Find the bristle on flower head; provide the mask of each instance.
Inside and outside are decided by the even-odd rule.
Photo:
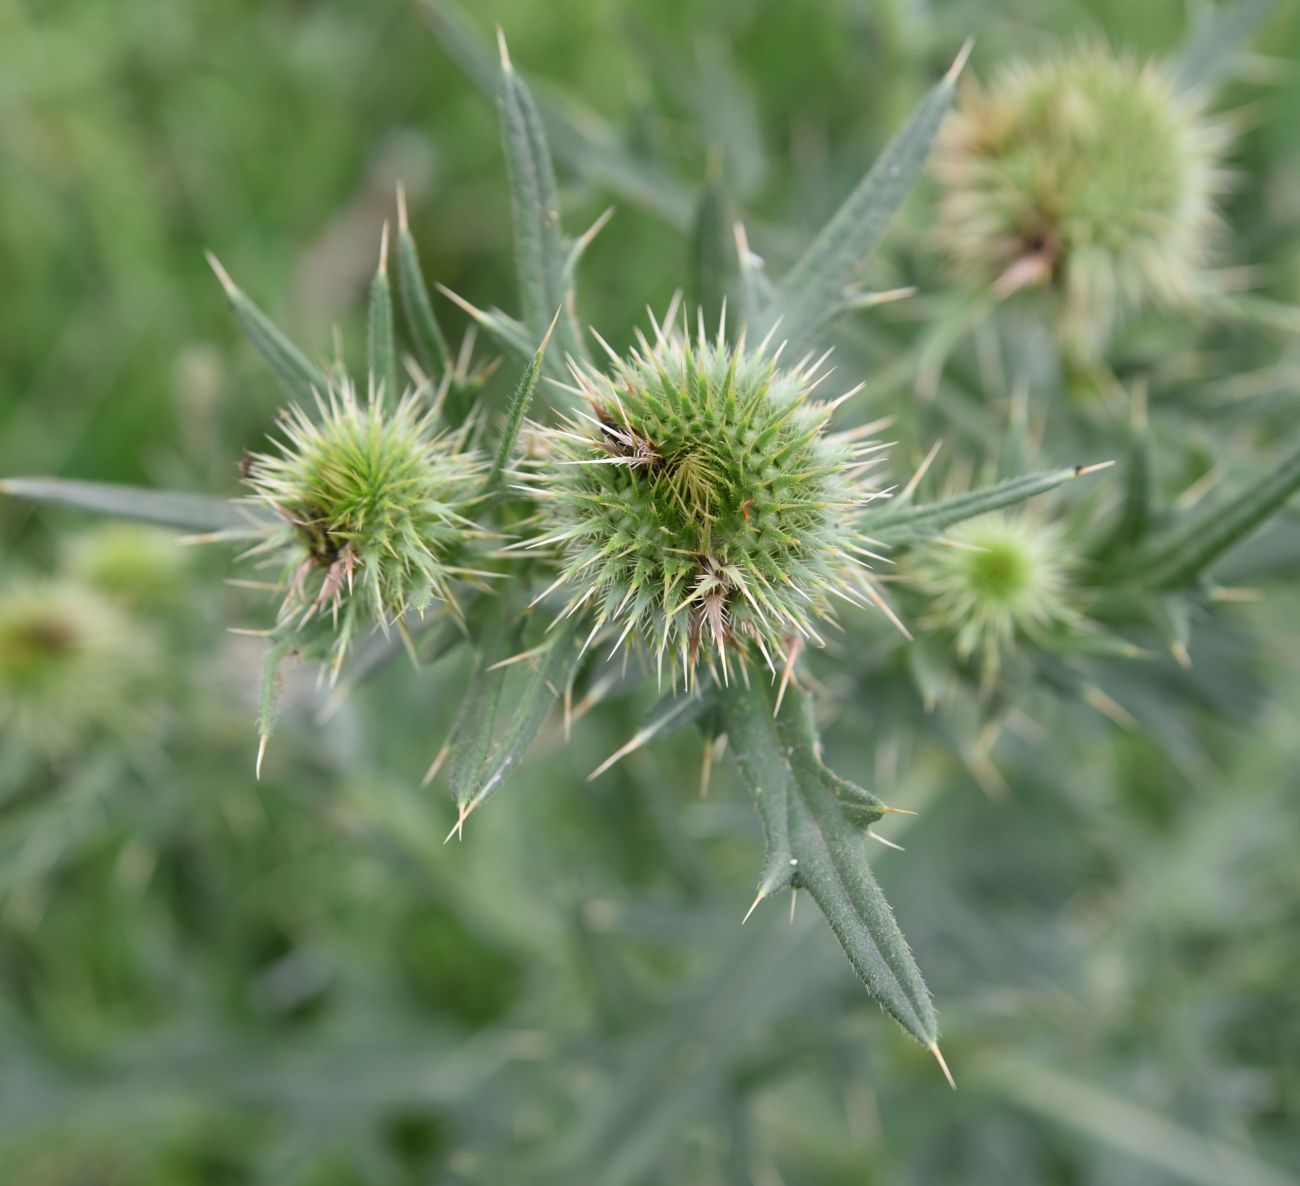
[[[467,432],[437,433],[433,414],[414,391],[392,405],[375,390],[363,404],[351,382],[344,379],[317,398],[316,417],[297,405],[280,416],[284,439],[275,441],[277,452],[253,455],[245,472],[255,500],[273,509],[285,523],[283,529],[255,551],[284,561],[286,592],[280,614],[280,626],[298,630],[328,615],[335,629],[330,648],[336,671],[357,631],[369,621],[383,629],[436,601],[454,605],[454,568],[467,542],[480,533],[467,513],[476,501],[482,459],[465,447]]]
[[[1183,303],[1196,295],[1218,223],[1216,200],[1225,183],[1220,161],[1227,140],[1222,128],[1206,120],[1196,101],[1177,91],[1159,65],[1138,63],[1100,48],[1087,48],[1055,61],[1007,67],[986,90],[972,84],[938,137],[932,167],[942,186],[935,237],[961,280],[1001,295],[1038,288],[1054,294],[1062,331],[1080,343],[1097,343],[1124,312],[1155,303]]]
[[[729,655],[743,661],[756,651],[775,672],[796,638],[820,642],[817,623],[833,619],[832,598],[859,603],[866,590],[856,518],[873,495],[863,476],[879,456],[870,444],[825,429],[835,404],[813,400],[822,375],[816,363],[781,370],[771,354],[699,336],[693,339],[656,327],[656,340],[614,360],[608,372],[571,363],[578,390],[589,407],[558,428],[537,430],[537,454],[524,479],[540,503],[543,531],[525,547],[556,549],[562,571],[556,585],[570,594],[565,616],[582,610],[594,616],[593,636],[606,628],[621,642],[638,641],[689,680],[702,653],[728,679]]]

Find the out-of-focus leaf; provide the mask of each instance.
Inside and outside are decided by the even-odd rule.
[[[1111,579],[1116,582],[1129,581],[1149,588],[1168,589],[1187,588],[1197,583],[1217,560],[1283,507],[1300,487],[1300,448],[1270,467],[1266,467],[1257,480],[1228,501],[1199,509],[1139,549],[1117,568]]]
[[[124,485],[48,477],[15,477],[0,480],[0,493],[42,504],[72,508],[100,515],[176,528],[191,533],[217,533],[230,538],[261,534],[269,521],[261,512],[226,500],[185,492],[158,491]]]
[[[1188,42],[1171,64],[1171,74],[1176,84],[1183,90],[1205,90],[1221,82],[1231,71],[1249,39],[1258,27],[1278,6],[1277,0],[1239,0],[1212,8],[1200,10],[1202,18],[1196,25]]]
[[[436,317],[423,275],[414,238],[409,228],[405,199],[399,190],[399,225],[397,243],[397,263],[398,285],[407,327],[419,361],[436,386],[453,368],[445,336]]]

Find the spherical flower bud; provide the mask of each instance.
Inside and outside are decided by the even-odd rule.
[[[455,606],[453,585],[469,541],[479,534],[468,514],[477,500],[482,466],[479,456],[466,448],[466,431],[437,433],[434,414],[413,391],[393,405],[374,391],[363,404],[350,381],[340,381],[317,400],[316,415],[296,406],[280,416],[284,439],[276,442],[277,452],[252,455],[244,470],[255,501],[272,509],[285,525],[257,550],[283,561],[287,584],[279,624],[295,633],[327,619],[334,627],[328,645],[336,672],[357,632],[368,622],[385,629],[437,601]]]
[[[775,670],[803,639],[821,643],[820,623],[833,619],[832,599],[856,602],[875,595],[866,584],[857,516],[872,495],[864,479],[872,449],[857,433],[826,431],[835,403],[816,402],[817,366],[782,369],[766,351],[658,331],[653,347],[644,338],[627,359],[615,357],[609,372],[574,364],[577,392],[588,406],[559,428],[540,430],[539,455],[527,481],[540,504],[543,529],[527,546],[557,548],[561,572],[552,588],[563,587],[569,598],[565,615],[586,611],[594,618],[591,636],[607,629],[618,645],[635,640],[691,680],[700,654],[719,660],[726,679],[730,654],[743,659],[755,651]]]
[[[131,619],[119,605],[72,581],[22,580],[0,591],[0,736],[45,757],[65,757],[98,732],[128,733],[142,721],[141,689],[153,667],[157,652],[150,633]]]
[[[921,625],[952,634],[959,659],[978,658],[987,677],[996,674],[1001,658],[1020,640],[1042,640],[1053,628],[1073,622],[1078,616],[1070,601],[1070,562],[1058,528],[1027,514],[1014,515],[994,513],[969,520],[951,528],[944,540],[919,546],[909,559],[910,581],[931,603]]]
[[[962,282],[1004,296],[1030,288],[1051,293],[1062,332],[1079,344],[1097,344],[1125,310],[1191,301],[1199,292],[1218,219],[1215,200],[1225,180],[1220,161],[1226,139],[1220,127],[1206,121],[1198,102],[1175,88],[1164,70],[1092,47],[1041,65],[1010,65],[987,89],[971,86],[940,132],[932,165],[941,187],[936,237]]]

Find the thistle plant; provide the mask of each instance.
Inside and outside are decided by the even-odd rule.
[[[400,197],[395,257],[403,357],[384,247],[372,286],[364,400],[342,366],[314,363],[217,268],[239,322],[293,401],[275,448],[243,466],[252,497],[238,502],[39,478],[8,480],[8,493],[165,523],[213,538],[241,540],[280,570],[281,614],[269,637],[266,688],[290,651],[326,659],[335,678],[365,626],[394,631],[414,654],[472,650],[459,719],[426,779],[445,774],[456,811],[455,837],[519,766],[556,701],[592,707],[611,683],[589,645],[599,636],[669,661],[673,686],[598,774],[641,745],[688,723],[699,724],[710,759],[726,735],[740,781],[753,797],[767,843],[750,912],[780,890],[809,892],[874,1000],[939,1059],[937,1015],[918,966],[863,853],[874,825],[901,810],[825,765],[806,642],[823,642],[839,604],[885,606],[865,565],[910,556],[916,585],[932,603],[911,625],[948,640],[957,658],[996,667],[1012,644],[1075,623],[1075,584],[1116,624],[1130,624],[1142,609],[1196,595],[1212,563],[1300,488],[1300,460],[1291,458],[1198,521],[1173,511],[1149,514],[1150,486],[1133,483],[1111,540],[1089,545],[1077,576],[1054,526],[1009,511],[1100,468],[1082,458],[933,500],[918,496],[921,472],[900,488],[871,486],[874,424],[831,430],[831,415],[847,397],[824,399],[826,348],[839,318],[879,302],[861,287],[864,266],[922,171],[953,97],[966,49],[783,275],[768,276],[740,226],[701,201],[691,240],[716,267],[696,290],[734,297],[715,335],[680,331],[675,309],[630,351],[594,364],[578,315],[577,277],[584,251],[606,219],[573,240],[565,237],[547,127],[576,159],[591,141],[556,108],[540,109],[500,41],[496,61],[434,0],[422,4],[476,79],[496,94],[510,186],[521,317],[452,297],[519,369],[504,415],[493,415],[470,349],[452,362]],[[941,139],[942,235],[964,284],[1010,293],[1036,287],[1053,294],[1066,333],[1096,339],[1123,310],[1194,297],[1203,279],[1214,223],[1222,138],[1160,72],[1090,51],[1046,69],[1023,69],[971,98]],[[609,168],[600,176],[644,196],[646,171]],[[542,371],[561,377],[551,406],[534,406]],[[357,665],[369,672],[398,648],[381,639]],[[274,706],[268,691],[259,726],[265,740]],[[412,390],[398,396],[399,369],[413,376]],[[879,612],[864,629],[892,630]]]
[[[632,639],[690,682],[702,649],[728,679],[729,653],[742,663],[755,650],[773,673],[790,664],[803,640],[821,643],[819,628],[834,620],[833,599],[854,603],[877,596],[864,575],[864,558],[870,555],[857,519],[875,496],[865,475],[879,461],[879,448],[857,430],[833,434],[826,429],[835,407],[848,397],[820,403],[813,395],[825,377],[810,359],[784,370],[765,341],[755,348],[706,337],[702,323],[695,338],[680,332],[671,313],[626,360],[612,353],[608,372],[587,364],[573,365],[574,390],[587,405],[554,428],[539,429],[539,454],[525,489],[540,504],[541,532],[526,548],[556,547],[562,572],[555,582],[570,597],[563,618],[589,605],[595,619],[589,638],[606,628],[617,635],[616,647]]]
[[[985,89],[971,84],[938,138],[932,168],[941,186],[935,237],[960,284],[1002,299],[1030,289],[1047,294],[1065,340],[1094,348],[1124,315],[1154,305],[1189,305],[1204,293],[1226,175],[1221,161],[1228,141],[1223,126],[1207,118],[1201,100],[1176,86],[1170,69],[1091,47],[1051,60],[1005,66]]]
[[[283,415],[275,452],[255,454],[245,462],[246,481],[256,503],[271,510],[285,525],[254,550],[282,568],[285,591],[279,614],[279,628],[296,637],[314,620],[328,617],[332,629],[328,645],[331,676],[335,679],[352,643],[365,625],[404,631],[407,615],[420,615],[437,602],[460,614],[453,583],[479,575],[459,564],[470,542],[482,535],[470,517],[483,462],[466,444],[467,429],[439,432],[434,408],[413,390],[391,404],[381,387],[372,386],[364,403],[345,377],[317,396],[314,417],[298,404]]]

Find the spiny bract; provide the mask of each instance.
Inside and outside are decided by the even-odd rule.
[[[328,611],[336,630],[330,646],[335,673],[360,626],[368,620],[385,630],[436,601],[447,602],[456,613],[453,579],[475,574],[459,566],[469,541],[480,533],[467,513],[476,501],[482,466],[479,456],[465,447],[468,430],[440,434],[434,428],[435,414],[413,390],[392,406],[374,386],[363,404],[351,382],[342,379],[317,399],[317,419],[297,405],[280,416],[285,440],[276,442],[278,453],[253,455],[246,472],[257,501],[275,510],[286,526],[254,551],[284,559],[287,585],[279,626],[297,632]]]
[[[564,586],[571,595],[565,616],[590,604],[595,614],[592,638],[605,627],[617,632],[617,646],[632,636],[689,680],[703,646],[718,657],[727,679],[728,650],[743,657],[751,642],[774,671],[802,638],[821,643],[816,622],[832,619],[832,597],[860,604],[860,596],[876,597],[863,570],[867,552],[855,520],[873,494],[863,479],[875,446],[862,442],[863,430],[830,434],[825,428],[837,403],[814,402],[820,363],[781,369],[774,355],[698,335],[695,339],[657,327],[653,347],[639,334],[640,349],[614,361],[608,375],[583,364],[570,367],[588,407],[559,428],[539,430],[540,455],[527,477],[528,488],[540,501],[543,532],[526,547],[558,547],[562,570],[552,589]]]
[[[943,541],[934,541],[916,550],[910,561],[911,582],[931,601],[925,626],[952,633],[959,659],[980,658],[986,677],[996,673],[1001,658],[1021,636],[1033,639],[1078,617],[1070,602],[1070,562],[1058,527],[1030,515],[990,514],[954,526]]]
[[[1090,47],[1055,62],[1007,67],[987,90],[972,85],[936,140],[933,168],[942,186],[936,236],[962,281],[1004,296],[1029,287],[1049,287],[1059,298],[1058,312],[1063,332],[1081,342],[1097,342],[1122,312],[1155,302],[1182,303],[1196,296],[1218,221],[1215,201],[1225,179],[1219,164],[1226,139],[1221,128],[1205,120],[1197,102],[1178,92],[1158,64],[1143,64]]]
[[[126,734],[142,723],[141,688],[158,653],[153,636],[117,604],[72,580],[19,580],[0,593],[0,733],[11,742],[48,757],[67,756],[98,731]]]

